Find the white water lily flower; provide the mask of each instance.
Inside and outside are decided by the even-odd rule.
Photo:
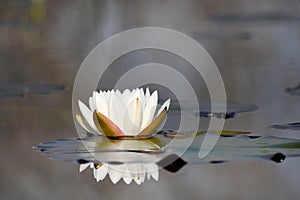
[[[170,99],[166,100],[157,112],[156,112],[158,101],[158,94],[155,90],[151,95],[148,87],[144,93],[143,88],[138,88],[131,91],[127,89],[122,93],[118,90],[101,91],[99,92],[93,91],[92,95],[89,99],[89,107],[79,100],[78,101],[80,110],[82,114],[83,118],[79,115],[76,115],[76,119],[85,130],[91,133],[103,135],[110,137],[125,137],[123,136],[147,137],[152,136],[157,130],[164,120],[170,104]]]
[[[154,180],[158,181],[159,176],[159,172],[158,167],[156,164],[152,163],[141,163],[137,164],[133,163],[127,164],[114,165],[98,163],[98,164],[91,163],[88,163],[84,164],[80,164],[79,171],[80,172],[84,171],[87,167],[89,167],[93,169],[93,175],[97,182],[104,180],[104,179],[107,175],[107,173],[114,184],[118,183],[123,177],[123,181],[127,184],[129,184],[133,181],[137,184],[139,185],[144,182],[146,177],[149,181],[151,176]]]

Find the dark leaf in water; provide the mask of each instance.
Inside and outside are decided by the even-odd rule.
[[[89,162],[83,159],[79,159],[76,161],[80,164],[84,164],[89,163]]]
[[[158,165],[159,166],[170,172],[174,173],[179,171],[183,166],[187,164],[188,163],[176,155],[172,154],[164,158],[157,163]]]
[[[219,135],[222,137],[234,137],[234,135]]]
[[[229,22],[237,22],[241,23],[250,22],[300,22],[300,16],[289,14],[291,13],[281,12],[265,12],[263,13],[243,14],[225,13],[227,14],[217,14],[210,17],[211,20],[218,22],[224,22],[222,23]]]
[[[238,114],[243,113],[250,112],[258,110],[258,106],[249,104],[245,104],[232,102],[227,102],[226,104],[223,102],[213,102],[213,103],[216,108],[216,110],[214,111],[212,111],[211,104],[209,103],[200,103],[199,105],[200,109],[200,113],[194,113],[195,116],[206,117],[204,118],[211,117],[221,118],[228,119],[233,118],[237,116]],[[226,109],[226,113],[222,112],[225,106]]]
[[[221,119],[221,118],[226,119],[234,118],[236,117],[236,113],[234,112],[220,113],[216,113],[201,111],[200,114],[195,114],[198,115],[201,117],[207,118],[211,117],[215,117]]]
[[[69,88],[65,86],[61,86],[45,84],[36,84],[30,83],[32,84],[26,83],[16,83],[12,82],[10,83],[0,83],[0,98],[19,97],[23,97],[27,95],[44,95],[56,93],[64,92],[68,90]]]
[[[206,39],[211,40],[248,40],[252,38],[252,34],[250,32],[246,31],[243,31],[239,32],[196,32],[192,33],[192,37],[197,40],[197,39],[200,40]]]
[[[199,103],[198,109],[200,113],[196,111],[197,105],[191,105],[191,103],[187,102],[172,102],[169,112],[172,113],[180,111],[186,114],[194,116],[198,116],[206,118],[214,117],[227,119],[236,117],[238,114],[243,113],[255,111],[259,109],[259,107],[255,105],[238,103],[232,102],[225,102]],[[210,104],[214,104],[215,109],[213,112]],[[224,108],[226,108],[226,113],[223,112]]]
[[[232,118],[236,117],[236,115],[241,113],[250,112],[258,110],[258,107],[255,105],[248,104],[244,104],[232,102],[227,102],[226,105],[226,113],[222,113],[217,110],[213,112],[211,111],[210,104],[200,104],[200,114],[197,114],[201,117],[211,117],[211,116],[219,118],[223,118],[227,119],[228,118]],[[217,108],[220,108],[224,107],[224,103],[220,102],[215,102],[217,103],[214,103]]]
[[[114,165],[119,165],[123,164],[123,162],[115,161],[110,161],[109,164]]]
[[[253,136],[249,135],[248,137],[251,139],[256,139],[262,137],[260,136]]]
[[[300,83],[298,86],[291,88],[287,88],[286,91],[288,94],[295,96],[300,96]]]
[[[285,160],[286,156],[283,154],[279,152],[279,153],[274,154],[271,158],[271,160],[277,163],[281,163]]]
[[[294,122],[296,123],[292,123],[280,125],[274,125],[270,127],[277,129],[293,130],[300,130],[300,122]]]
[[[212,164],[219,164],[226,163],[228,161],[222,160],[214,160],[209,162]]]

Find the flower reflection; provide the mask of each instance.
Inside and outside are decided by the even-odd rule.
[[[170,103],[170,99],[166,100],[156,113],[158,98],[158,94],[156,90],[151,94],[148,87],[144,93],[143,88],[138,88],[131,91],[127,89],[122,93],[118,90],[111,90],[98,92],[94,91],[92,96],[89,99],[89,107],[79,100],[79,107],[82,114],[83,118],[79,115],[76,115],[76,118],[79,123],[87,132],[99,135],[104,135],[108,137],[128,137],[143,138],[152,136],[157,130],[165,119]]]
[[[127,140],[111,139],[101,136],[96,136],[96,140],[88,141],[82,141],[85,146],[91,153],[94,158],[102,162],[91,162],[81,163],[79,167],[79,173],[90,167],[93,171],[93,175],[97,182],[102,181],[108,175],[114,184],[118,183],[122,178],[127,185],[134,181],[135,183],[139,185],[144,182],[147,177],[148,181],[151,177],[158,182],[159,174],[159,170],[155,158],[157,153],[162,153],[166,144],[164,140],[154,137],[138,140]]]
[[[129,163],[125,164],[113,165],[105,163],[96,163],[98,164],[91,163],[88,163],[84,164],[80,164],[79,171],[80,172],[84,171],[84,170],[89,167],[94,170],[93,171],[94,178],[95,178],[97,182],[104,180],[104,179],[107,175],[107,173],[114,184],[118,183],[123,177],[123,181],[127,184],[129,184],[134,180],[135,183],[139,185],[144,182],[146,178],[150,180],[151,176],[154,180],[158,181],[159,177],[159,171],[157,164],[153,163]]]

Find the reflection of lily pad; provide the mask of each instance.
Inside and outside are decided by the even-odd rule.
[[[300,83],[298,86],[291,88],[287,88],[286,91],[288,94],[295,96],[300,96]]]
[[[55,159],[77,162],[90,162],[99,163],[99,157],[101,162],[114,163],[136,163],[143,162],[158,163],[162,160],[171,155],[175,155],[186,147],[185,138],[174,138],[176,143],[171,144],[172,139],[164,137],[163,135],[159,135],[153,140],[126,140],[106,143],[103,136],[94,136],[81,139],[66,139],[39,144],[35,148],[41,151],[47,155]],[[292,139],[288,139],[269,136],[256,136],[236,134],[231,137],[220,137],[217,143],[212,150],[206,157],[199,159],[199,152],[204,139],[205,134],[200,134],[194,138],[193,145],[192,143],[180,158],[189,163],[199,164],[206,163],[221,163],[231,161],[242,160],[247,159],[266,160],[277,162],[281,162],[287,157],[300,157],[300,141]]]
[[[188,163],[176,155],[172,154],[164,158],[157,163],[157,165],[162,167],[166,170],[174,173],[180,170],[183,166],[187,164]]]
[[[31,94],[44,95],[62,92],[68,91],[68,87],[64,86],[60,86],[45,84],[38,84],[18,83],[0,83],[0,98],[19,97],[23,97],[26,95]]]
[[[296,123],[292,123],[281,125],[275,125],[271,126],[272,128],[279,129],[294,130],[300,130],[300,122],[294,122]]]
[[[206,118],[212,117],[223,118],[227,119],[236,117],[236,115],[241,113],[250,112],[258,110],[259,107],[255,105],[250,104],[246,104],[231,102],[227,102],[226,105],[226,113],[223,112],[225,106],[225,102],[212,102],[212,103],[215,107],[215,109],[213,112],[211,108],[211,103],[199,103],[199,107],[200,113],[195,111],[197,106],[189,104],[189,102],[177,102],[172,102],[170,109],[171,112],[175,112],[180,111],[194,116],[198,116]]]

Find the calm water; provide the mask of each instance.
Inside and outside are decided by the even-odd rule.
[[[225,128],[231,130],[251,131],[260,135],[273,135],[300,139],[299,131],[271,129],[270,125],[300,122],[300,111],[299,97],[287,95],[286,88],[293,88],[299,84],[300,70],[299,44],[300,40],[300,2],[295,0],[281,1],[231,0],[224,3],[216,1],[170,1],[106,1],[52,1],[2,0],[0,6],[0,78],[5,90],[17,90],[6,83],[20,83],[24,86],[33,84],[37,88],[43,85],[53,86],[54,94],[46,95],[39,92],[36,96],[29,93],[22,98],[17,91],[17,97],[1,98],[1,108],[0,126],[1,132],[0,199],[81,199],[85,198],[118,199],[240,199],[299,199],[300,178],[299,171],[300,159],[295,158],[286,160],[283,164],[259,161],[245,161],[216,165],[187,165],[176,175],[161,170],[159,182],[149,181],[140,186],[121,183],[114,185],[107,179],[101,183],[95,183],[90,170],[78,175],[78,165],[69,163],[52,161],[34,151],[31,146],[41,142],[55,140],[60,138],[77,136],[72,117],[71,102],[71,90],[56,92],[57,87],[64,86],[71,88],[80,64],[92,48],[111,35],[130,28],[145,26],[157,26],[175,29],[193,37],[204,46],[218,65],[225,83],[228,99],[232,101],[259,106],[261,110],[242,114],[226,122]]]

